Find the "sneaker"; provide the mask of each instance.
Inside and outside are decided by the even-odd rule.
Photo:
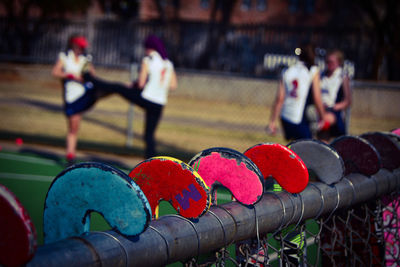
[[[75,154],[71,153],[69,153],[66,155],[67,167],[68,167],[76,163],[76,158]]]

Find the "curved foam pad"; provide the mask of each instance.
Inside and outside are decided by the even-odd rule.
[[[382,167],[387,169],[391,171],[395,169],[400,167],[400,149],[396,142],[389,136],[387,134],[379,132],[372,132],[370,133],[366,133],[359,136],[365,139],[374,146],[380,155],[382,164]]]
[[[287,144],[288,148],[295,152],[303,161],[307,167],[309,171],[311,170],[317,176],[318,180],[325,183],[329,185],[339,182],[343,178],[344,174],[344,164],[342,159],[338,153],[333,148],[328,145],[316,140],[298,140]]]
[[[90,212],[95,211],[101,214],[110,226],[122,234],[130,236],[134,236],[143,232],[147,227],[151,219],[151,208],[144,194],[138,186],[123,172],[113,167],[99,163],[82,163],[71,166],[59,174],[52,183],[46,196],[44,214],[44,239],[45,243],[49,243],[72,236],[76,236],[88,231],[90,227]]]
[[[214,192],[216,187],[221,185],[227,188],[232,194],[238,202],[247,205],[252,205],[261,199],[263,192],[263,178],[261,173],[257,166],[247,157],[243,154],[232,149],[220,147],[216,147],[207,149],[199,153],[190,160],[189,164],[199,173],[206,183],[212,190]],[[216,203],[217,199],[213,199],[213,203]]]
[[[299,193],[305,189],[309,180],[308,170],[302,159],[291,150],[283,145],[271,143],[264,143],[253,146],[243,153],[256,164],[266,180],[270,175],[277,181],[282,188],[291,193]]]
[[[141,188],[149,201],[149,202],[154,215],[161,200],[169,201],[181,216],[188,218],[197,218],[206,212],[210,205],[211,197],[206,184],[197,172],[192,169],[189,165],[177,159],[169,157],[153,157],[140,163],[131,171],[129,175]]]
[[[396,131],[388,132],[384,132],[384,134],[392,139],[399,148],[400,146],[400,130]]]
[[[36,240],[36,232],[33,224],[26,210],[14,194],[4,186],[0,184],[0,217],[1,215],[0,224],[0,265],[9,266],[20,266],[28,262],[33,257],[36,250],[37,243]]]
[[[380,156],[375,147],[371,145],[368,141],[360,137],[352,136],[342,136],[335,139],[331,142],[331,146],[335,149],[344,161],[345,169],[345,175],[352,173],[360,173],[365,175],[370,176],[378,172],[381,167],[381,163]]]
[[[400,128],[398,128],[391,131],[394,135],[395,134],[400,137]]]

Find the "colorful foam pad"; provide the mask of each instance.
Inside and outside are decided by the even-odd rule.
[[[161,200],[169,201],[181,216],[188,218],[197,218],[205,213],[209,209],[211,198],[208,188],[199,174],[195,171],[187,164],[177,159],[169,157],[155,157],[146,160],[140,163],[131,171],[129,175],[141,188],[149,201],[153,214],[157,214],[156,211]]]
[[[311,170],[316,176],[318,180],[325,183],[329,185],[339,182],[343,178],[344,174],[344,164],[342,159],[338,153],[333,148],[328,145],[316,140],[298,140],[288,144],[288,148],[295,152],[303,161],[307,167],[310,173]]]
[[[360,136],[365,139],[375,147],[381,157],[382,167],[387,169],[391,171],[395,169],[400,167],[400,150],[399,146],[395,140],[387,134],[379,132],[373,132],[369,133],[366,133]]]
[[[113,167],[99,163],[81,163],[72,166],[59,174],[52,183],[46,196],[44,212],[44,239],[45,243],[49,243],[72,236],[77,236],[89,231],[90,225],[90,212],[95,211],[101,214],[112,228],[124,235],[131,236],[139,235],[146,229],[151,219],[151,208],[144,194],[138,186],[123,172]]]
[[[277,181],[282,188],[291,193],[299,193],[305,189],[309,180],[309,176],[307,168],[302,159],[291,150],[283,145],[270,143],[263,143],[254,146],[246,150],[244,154],[256,164],[262,173],[265,179],[271,176]]]
[[[400,128],[398,128],[391,131],[394,135],[395,134],[400,137]]]
[[[398,130],[395,130],[391,132],[385,132],[384,134],[388,136],[399,146],[400,146],[400,129],[396,129]]]
[[[345,168],[345,175],[352,173],[360,173],[365,175],[370,176],[378,172],[381,167],[381,163],[380,156],[375,147],[371,145],[368,141],[362,138],[354,136],[341,136],[332,141],[331,145],[339,154],[342,158],[344,162]]]
[[[26,210],[14,194],[4,186],[0,184],[0,264],[2,266],[20,266],[28,262],[33,257],[36,250],[37,243],[36,240],[36,232],[33,224]]]
[[[216,147],[207,149],[199,153],[191,159],[189,163],[201,176],[214,193],[216,188],[221,185],[225,187],[230,191],[237,201],[245,205],[252,205],[261,199],[263,192],[263,178],[261,173],[257,166],[247,157],[243,154],[232,149],[220,147]],[[215,194],[213,194],[213,203],[216,204]]]

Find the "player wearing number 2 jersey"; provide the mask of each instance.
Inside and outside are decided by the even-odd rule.
[[[132,103],[142,107],[145,111],[145,135],[144,137],[146,144],[145,158],[149,158],[156,155],[154,134],[162,114],[163,108],[167,102],[168,90],[174,90],[177,86],[177,81],[176,76],[172,62],[168,58],[164,45],[158,37],[151,35],[145,40],[144,44],[146,51],[146,55],[142,61],[138,79],[130,88],[120,83],[115,83],[102,80],[94,77],[88,73],[84,74],[84,79],[91,82],[96,90],[119,94]]]
[[[312,46],[307,46],[296,50],[300,60],[295,64],[283,71],[271,116],[270,122],[267,129],[272,133],[276,133],[277,123],[278,117],[280,116],[285,138],[289,140],[305,138],[312,138],[311,131],[305,113],[306,102],[311,89],[314,102],[321,119],[324,119],[325,114],[321,99],[321,92],[319,84],[319,70],[314,64],[314,52]]]

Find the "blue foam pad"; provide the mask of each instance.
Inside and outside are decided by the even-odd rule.
[[[72,236],[78,236],[90,230],[90,213],[93,211],[100,213],[112,228],[124,235],[133,236],[140,234],[146,229],[151,219],[151,209],[147,199],[139,187],[128,175],[117,169],[107,165],[99,163],[81,163],[72,166],[63,171],[56,177],[48,191],[45,202],[44,217],[44,240],[46,244]]]

